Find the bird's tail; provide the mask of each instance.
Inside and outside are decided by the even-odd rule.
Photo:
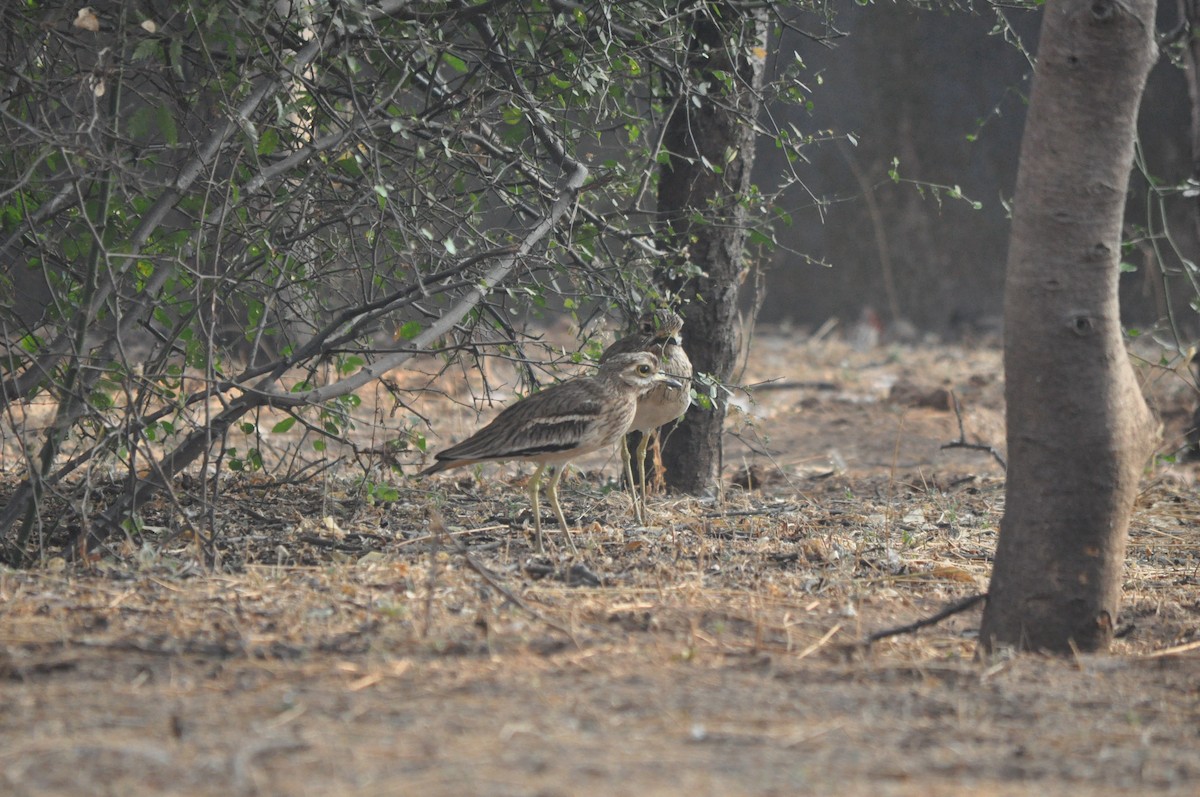
[[[448,469],[457,464],[452,461],[440,460],[432,465],[418,472],[415,476],[419,478],[431,475]]]
[[[432,465],[417,473],[416,477],[420,478],[450,469],[471,465],[485,460],[477,459],[448,459],[439,459]]]

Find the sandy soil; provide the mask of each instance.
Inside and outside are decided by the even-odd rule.
[[[649,528],[633,526],[612,458],[597,457],[562,486],[568,516],[580,521],[583,560],[531,557],[524,487],[530,468],[493,466],[412,482],[355,458],[311,484],[277,484],[264,477],[230,477],[218,507],[220,569],[205,568],[166,500],[148,513],[146,536],[83,568],[52,557],[38,570],[0,570],[0,792],[10,794],[319,795],[835,795],[1200,794],[1200,602],[1195,591],[1200,565],[1194,467],[1161,462],[1148,472],[1132,530],[1124,607],[1112,656],[1059,660],[1030,656],[974,661],[979,606],[920,631],[863,644],[868,634],[919,619],[985,588],[1003,502],[1003,471],[991,453],[942,445],[960,439],[1000,447],[1004,439],[1000,353],[987,347],[883,347],[863,352],[774,330],[758,337],[743,382],[761,384],[729,422],[729,490],[713,500],[657,496]],[[1165,453],[1178,445],[1191,394],[1177,375],[1145,367],[1146,386],[1166,424]],[[437,421],[428,432],[431,451],[469,431],[480,420],[464,397],[451,395],[416,408]],[[395,502],[367,501],[357,479],[372,466],[400,490]]]

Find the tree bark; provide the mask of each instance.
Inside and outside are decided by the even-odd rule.
[[[1182,49],[1180,55],[1184,67],[1183,71],[1187,81],[1191,112],[1190,126],[1191,178],[1200,184],[1200,37],[1196,36],[1200,25],[1200,0],[1178,0],[1181,21],[1188,45]],[[1192,423],[1187,433],[1188,446],[1187,454],[1190,459],[1200,459],[1200,400],[1193,411]],[[1200,241],[1200,194],[1191,199],[1191,216],[1194,236]],[[1193,359],[1192,367],[1196,380],[1200,384],[1200,360]]]
[[[1187,36],[1187,45],[1181,53],[1191,106],[1190,139],[1192,170],[1192,178],[1200,182],[1200,0],[1178,0],[1182,24],[1186,26]],[[1195,234],[1200,238],[1200,196],[1196,196],[1192,204],[1192,220]]]
[[[737,297],[744,272],[743,255],[746,230],[744,200],[750,190],[755,141],[753,122],[760,108],[766,25],[765,10],[742,11],[731,3],[715,2],[696,7],[688,63],[689,85],[675,87],[677,101],[664,130],[663,144],[670,157],[661,169],[658,190],[658,235],[665,249],[677,254],[657,270],[658,282],[685,302],[678,310],[685,320],[684,345],[697,374],[706,374],[722,384],[732,376],[737,356]],[[662,450],[668,488],[692,494],[707,492],[718,484],[722,465],[722,429],[726,411],[725,397],[716,390],[711,408],[694,406],[668,436]],[[697,390],[704,394],[704,382],[697,381]]]
[[[1126,535],[1141,472],[1153,444],[1155,424],[1138,387],[1123,344],[1118,301],[1118,260],[1126,190],[1133,158],[1137,111],[1148,74],[1155,60],[1155,0],[1053,0],[1045,6],[1038,60],[1018,170],[1005,297],[1005,366],[1009,463],[1006,505],[981,633],[983,652],[1005,647],[1061,653],[1104,650],[1111,641],[1118,611]]]

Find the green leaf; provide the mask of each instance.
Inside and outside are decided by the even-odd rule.
[[[462,73],[466,73],[468,69],[467,65],[463,59],[449,53],[442,53],[442,60],[457,72]]]
[[[167,144],[174,147],[178,142],[178,133],[174,117],[166,104],[158,105],[157,121],[159,130]]]
[[[125,132],[133,139],[138,140],[146,138],[151,131],[153,122],[158,111],[155,107],[146,105],[139,108],[130,116],[125,124]]]
[[[169,47],[171,65],[179,78],[184,79],[183,67],[182,46],[182,39],[178,37],[171,39]]]
[[[405,340],[411,340],[421,333],[423,329],[422,323],[415,321],[409,321],[403,324],[397,334],[398,338]]]
[[[257,152],[258,156],[264,156],[272,154],[278,149],[279,143],[279,136],[278,131],[272,128],[268,128],[261,133],[258,143]]]
[[[749,230],[749,240],[752,245],[769,247],[773,247],[776,243],[773,237],[767,235],[756,229]]]
[[[274,434],[281,434],[290,430],[296,422],[296,417],[289,417],[280,421],[272,427],[271,432]]]
[[[372,483],[370,489],[371,496],[374,500],[382,502],[390,502],[399,500],[399,491],[393,486],[376,483]]]
[[[252,298],[248,303],[247,322],[249,331],[258,325],[262,318],[265,310],[265,306],[263,302]]]
[[[162,59],[162,49],[160,44],[156,39],[150,38],[146,38],[140,42],[135,48],[131,56],[131,60],[135,62],[152,58],[161,61]]]
[[[529,137],[529,129],[522,118],[521,123],[505,125],[499,132],[505,144],[510,147],[518,147],[524,143]]]

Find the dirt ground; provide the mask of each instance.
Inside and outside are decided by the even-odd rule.
[[[265,476],[229,476],[218,508],[220,566],[207,568],[165,500],[147,515],[146,539],[129,539],[117,554],[83,566],[52,558],[37,570],[0,569],[0,793],[16,795],[965,795],[1200,794],[1200,548],[1195,467],[1161,460],[1148,470],[1131,531],[1125,598],[1113,655],[1056,660],[1029,655],[974,661],[979,605],[919,631],[864,644],[869,634],[920,619],[985,589],[1003,502],[1003,469],[986,450],[941,447],[958,439],[1000,447],[1004,440],[1000,353],[986,346],[884,346],[858,352],[836,339],[766,329],[755,340],[743,383],[759,385],[730,418],[725,494],[708,498],[654,497],[649,527],[634,526],[613,457],[597,457],[563,482],[563,503],[584,551],[579,561],[555,554],[531,556],[525,466],[485,466],[416,482],[354,459],[308,483],[282,483]],[[1165,454],[1177,447],[1193,394],[1178,374],[1145,365],[1141,374],[1166,427]],[[451,391],[415,408],[431,420],[431,452],[480,423],[469,401]],[[399,489],[397,501],[368,501],[358,484],[366,466]]]

